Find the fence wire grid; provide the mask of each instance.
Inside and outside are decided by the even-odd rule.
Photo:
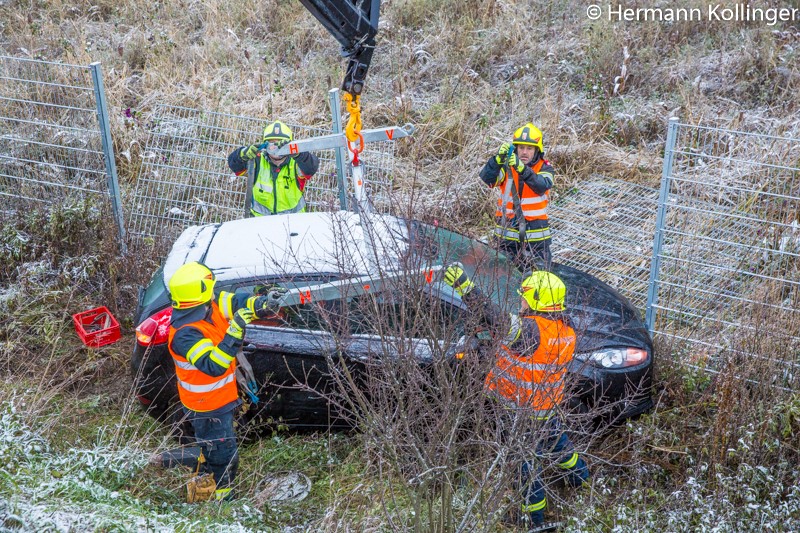
[[[106,159],[105,142],[110,141],[110,133],[103,129],[105,108],[99,64],[83,66],[4,56],[0,56],[0,208],[6,213],[19,213],[36,204],[48,204],[68,198],[103,197],[103,202],[110,197],[122,237],[121,210],[112,153],[108,149],[110,161]]]
[[[248,216],[250,210],[245,206],[247,176],[234,176],[227,164],[227,156],[237,147],[261,142],[265,119],[160,104],[154,111],[143,163],[137,182],[130,211],[129,232],[132,238],[174,237],[190,225],[222,222]],[[394,145],[390,142],[369,143],[361,156],[364,163],[366,181],[374,206],[380,211],[389,211],[394,161]],[[320,160],[320,167],[303,192],[310,210],[339,210],[339,194],[335,150],[314,151]],[[334,133],[332,127],[316,127],[297,124],[288,124],[297,140]],[[348,174],[350,168],[346,164],[343,173]]]
[[[800,140],[671,122],[668,136],[653,259],[656,266],[652,274],[647,322],[652,332],[679,344],[690,359],[703,367],[718,369],[731,355],[764,358],[777,363],[783,372],[773,379],[774,384],[797,388],[800,361]]]
[[[554,232],[552,248],[554,261],[589,272],[618,290],[640,309],[645,309],[659,190],[622,180],[594,174],[589,180],[562,194],[551,205],[550,219]]]

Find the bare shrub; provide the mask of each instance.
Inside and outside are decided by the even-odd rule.
[[[336,299],[305,303],[298,316],[286,317],[299,327],[332,333],[332,343],[318,346],[326,354],[324,366],[310,360],[303,373],[294,375],[295,383],[280,385],[323,397],[330,405],[331,415],[357,428],[368,480],[348,492],[340,490],[324,524],[334,529],[349,520],[347,516],[378,515],[391,529],[427,531],[491,531],[502,521],[517,523],[521,498],[519,482],[520,464],[531,459],[543,468],[542,476],[551,501],[563,502],[559,487],[564,484],[564,473],[554,464],[560,459],[547,454],[535,461],[533,450],[550,435],[525,409],[510,410],[488,397],[484,384],[505,332],[486,332],[475,337],[475,332],[486,328],[442,292],[450,290],[431,269],[448,257],[469,261],[482,290],[514,305],[519,279],[504,279],[496,256],[459,239],[437,241],[435,230],[422,231],[417,222],[399,223],[374,215],[361,217],[364,242],[353,250],[349,234],[353,229],[342,221],[335,230],[337,254],[327,269],[346,275],[356,265],[373,265],[373,280],[363,284],[382,283],[382,290],[365,294],[356,286]],[[604,435],[592,422],[621,411],[625,406],[602,403],[604,391],[593,391],[595,403],[573,410],[565,406],[557,415],[568,421],[576,451],[585,457]],[[620,467],[625,447],[614,450],[611,460]],[[368,486],[374,500],[357,505]],[[631,399],[646,385],[630,383]],[[579,335],[584,324],[579,320],[574,325]],[[293,264],[297,259],[284,258],[282,264]]]

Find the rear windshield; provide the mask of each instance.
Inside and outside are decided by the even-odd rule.
[[[164,283],[163,274],[163,264],[154,274],[142,297],[141,306],[142,309],[148,309],[155,306],[168,304],[170,300],[169,294]]]

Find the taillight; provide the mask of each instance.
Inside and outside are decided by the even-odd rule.
[[[140,345],[146,346],[163,344],[168,341],[169,329],[172,311],[172,307],[167,308],[154,314],[143,321],[135,330],[137,341]]]

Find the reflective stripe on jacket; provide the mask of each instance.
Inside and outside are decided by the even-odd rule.
[[[512,183],[516,184],[521,210],[526,222],[525,241],[530,242],[543,240],[551,238],[548,216],[549,195],[547,191],[538,195],[532,188],[520,180],[519,174],[514,168],[510,169],[513,182],[507,178],[505,168],[502,168],[498,181],[498,185],[502,185],[502,193],[498,201],[495,214],[496,220],[495,235],[501,238],[518,241],[520,236],[513,199]],[[552,168],[543,159],[539,159],[531,168],[534,173],[548,176],[552,182]]]
[[[305,208],[305,202],[298,178],[299,171],[297,162],[291,158],[275,173],[268,157],[261,156],[256,159],[256,177],[253,188],[253,204],[251,208],[251,214],[258,216],[268,216],[273,214],[303,212]]]
[[[168,344],[176,369],[179,397],[185,407],[195,412],[206,412],[218,409],[238,399],[238,390],[235,378],[235,358],[216,348],[224,338],[229,324],[217,302],[212,302],[211,323],[204,319],[183,325],[177,329],[170,327]],[[197,329],[204,335],[203,339],[192,347],[186,357],[177,354],[172,347],[173,338],[183,327],[191,327]],[[209,350],[213,350],[212,358],[218,358],[217,364],[228,368],[222,375],[215,377],[202,372],[191,363]]]
[[[485,386],[507,405],[532,408],[538,418],[546,418],[550,416],[551,410],[563,400],[565,379],[568,364],[572,360],[576,343],[576,336],[574,330],[562,320],[534,315],[520,318],[524,321],[529,320],[536,322],[528,326],[538,327],[539,341],[532,354],[527,355],[531,347],[524,346],[524,342],[516,342],[520,336],[520,324],[515,331],[512,325],[512,339],[504,343],[493,368],[485,380]]]

